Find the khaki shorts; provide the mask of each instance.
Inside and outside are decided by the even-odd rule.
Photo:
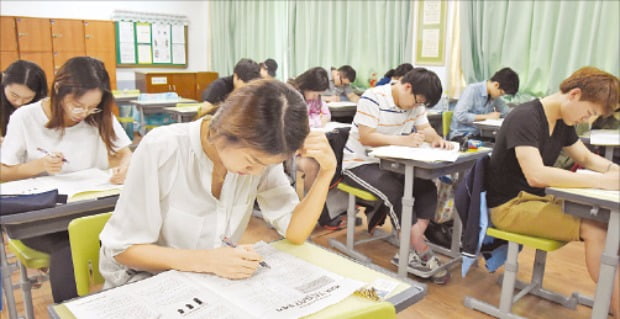
[[[493,225],[499,229],[521,234],[563,241],[576,241],[580,240],[580,219],[571,215],[564,213],[560,204],[551,194],[543,197],[521,191],[516,197],[501,205],[490,209],[490,215]]]

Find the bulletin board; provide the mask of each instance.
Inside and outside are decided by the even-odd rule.
[[[159,67],[182,68],[187,67],[187,25],[179,23],[172,23],[166,20],[156,21],[129,21],[117,20],[115,23],[116,45],[116,61],[118,67],[129,67],[133,68],[138,67]]]
[[[447,2],[444,0],[423,0],[418,2],[418,12],[416,20],[416,44],[415,65],[444,65],[445,48],[446,28]]]

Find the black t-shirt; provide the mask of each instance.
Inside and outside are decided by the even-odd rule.
[[[227,97],[234,89],[233,82],[233,76],[219,78],[213,82],[203,91],[202,96],[202,100],[210,103],[214,105],[223,102]]]
[[[488,207],[496,207],[517,196],[520,191],[524,191],[541,196],[545,195],[544,188],[531,187],[527,182],[516,157],[515,146],[533,146],[539,150],[545,166],[552,166],[556,160],[562,148],[574,144],[578,139],[574,126],[567,126],[561,119],[557,121],[552,135],[549,136],[549,126],[541,102],[537,99],[516,107],[507,115],[496,137],[496,141],[492,154],[487,174],[487,201]]]

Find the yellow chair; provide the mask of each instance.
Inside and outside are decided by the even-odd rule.
[[[9,251],[12,252],[19,261],[20,279],[19,285],[21,288],[23,296],[26,318],[30,319],[34,318],[34,314],[31,290],[36,283],[49,279],[44,275],[40,275],[33,277],[28,277],[27,268],[36,269],[49,268],[50,258],[48,254],[38,251],[27,246],[20,240],[9,239],[7,246]]]
[[[518,234],[489,227],[487,230],[487,235],[508,241],[509,245],[507,259],[504,268],[499,308],[471,297],[466,297],[464,301],[465,306],[471,309],[477,310],[498,318],[523,318],[512,313],[512,305],[517,302],[520,298],[529,293],[559,304],[571,309],[575,309],[577,304],[583,304],[592,307],[592,300],[582,296],[575,292],[569,297],[542,288],[546,258],[546,253],[555,250],[564,246],[566,242]],[[527,284],[517,280],[519,244],[536,249],[534,264],[531,281]],[[513,297],[515,287],[520,291],[517,295]]]
[[[442,131],[443,137],[447,139],[448,135],[449,135],[451,122],[453,114],[453,111],[446,111],[442,112]]]
[[[83,296],[88,294],[92,286],[105,282],[99,271],[99,254],[100,246],[99,235],[112,213],[104,213],[94,215],[86,216],[74,219],[69,223],[68,230],[73,263],[76,287],[79,296]]]
[[[334,238],[328,240],[329,244],[332,248],[336,249],[345,254],[362,262],[370,263],[371,259],[353,248],[357,245],[381,239],[393,239],[391,242],[397,246],[397,239],[394,232],[387,234],[377,228],[371,238],[355,241],[354,237],[355,233],[355,223],[357,211],[356,204],[358,203],[365,207],[374,211],[378,210],[384,202],[373,194],[365,190],[349,185],[344,182],[340,182],[337,186],[338,189],[348,194],[347,220],[346,245]]]

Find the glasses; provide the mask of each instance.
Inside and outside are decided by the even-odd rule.
[[[423,102],[419,102],[416,94],[412,89],[412,93],[414,97],[414,106],[422,106],[429,107],[428,102],[428,101]]]
[[[73,114],[82,114],[86,113],[87,116],[101,112],[102,110],[98,108],[96,108],[89,110],[85,108],[81,107],[73,107],[73,106],[69,108]]]

